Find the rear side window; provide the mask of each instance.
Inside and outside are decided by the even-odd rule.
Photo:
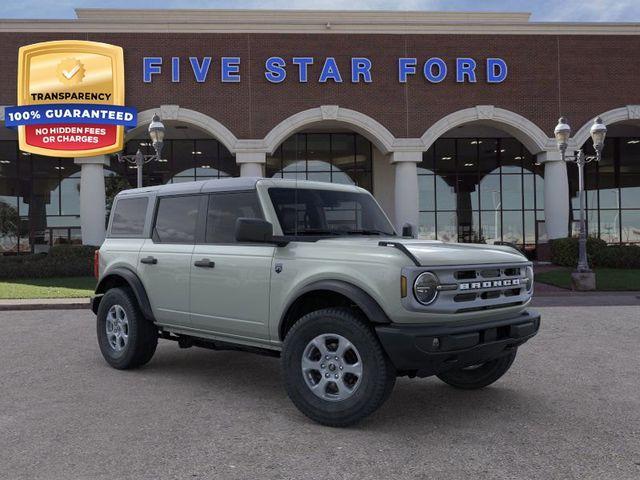
[[[154,242],[165,243],[188,244],[195,243],[196,229],[200,196],[192,195],[190,196],[166,197],[159,199],[156,221],[153,236]]]
[[[143,232],[148,202],[148,197],[140,197],[136,198],[131,198],[119,199],[116,203],[114,211],[110,234],[114,236],[122,235],[130,237],[133,236],[141,236]]]
[[[235,243],[235,230],[236,220],[241,217],[250,218],[264,218],[258,201],[256,191],[250,192],[239,192],[225,193],[210,195],[208,203],[205,243]]]

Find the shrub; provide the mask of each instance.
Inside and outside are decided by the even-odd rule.
[[[0,257],[0,278],[5,279],[58,277],[89,276],[93,274],[93,257],[96,247],[91,246],[59,245],[51,248],[48,254],[36,254],[16,256]]]
[[[594,265],[596,266],[614,268],[640,268],[640,246],[634,245],[610,245],[601,251],[596,253],[594,257]]]
[[[640,247],[633,245],[607,245],[605,241],[594,237],[588,237],[587,242],[587,255],[590,267],[622,268],[640,268]],[[578,260],[578,238],[565,238],[551,241],[551,261],[557,265],[571,267],[576,267]]]

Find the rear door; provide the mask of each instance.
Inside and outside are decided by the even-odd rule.
[[[191,320],[193,328],[231,338],[268,339],[269,292],[271,268],[275,246],[262,244],[240,244],[235,241],[235,224],[238,217],[263,218],[256,190],[248,191],[215,193],[208,196],[202,243],[196,244],[193,252],[191,266]]]
[[[207,198],[203,195],[159,196],[152,231],[152,238],[146,240],[138,259],[138,268],[150,301],[153,312],[158,323],[183,327],[189,327],[189,308],[191,257],[194,249],[200,203]]]

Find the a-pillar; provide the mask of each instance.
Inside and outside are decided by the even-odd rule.
[[[544,164],[544,193],[545,215],[545,223],[548,239],[564,238],[568,236],[569,216],[569,188],[566,162],[562,161],[560,152],[550,151],[552,152],[543,152],[537,155],[537,162]]]
[[[83,245],[90,245],[97,246],[101,245],[105,237],[106,211],[105,186],[103,166],[109,166],[109,160],[106,155],[83,158],[77,158],[73,161],[81,167],[80,190],[80,217],[82,241]]]
[[[240,177],[264,177],[264,166],[266,162],[266,154],[263,152],[236,152],[236,163],[240,165]]]
[[[412,228],[415,237],[418,233],[419,213],[419,198],[417,168],[417,164],[422,161],[422,152],[416,151],[402,151],[391,153],[391,162],[394,166],[395,170],[395,186],[394,190],[395,208],[395,221],[396,229],[400,235],[404,226],[409,224]]]

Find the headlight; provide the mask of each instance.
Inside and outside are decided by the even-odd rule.
[[[422,305],[430,305],[437,297],[439,281],[436,275],[430,272],[424,272],[416,278],[413,289],[415,297]]]
[[[531,266],[527,266],[525,271],[526,281],[526,286],[527,292],[531,292],[533,291],[534,281],[534,274],[533,269]]]

